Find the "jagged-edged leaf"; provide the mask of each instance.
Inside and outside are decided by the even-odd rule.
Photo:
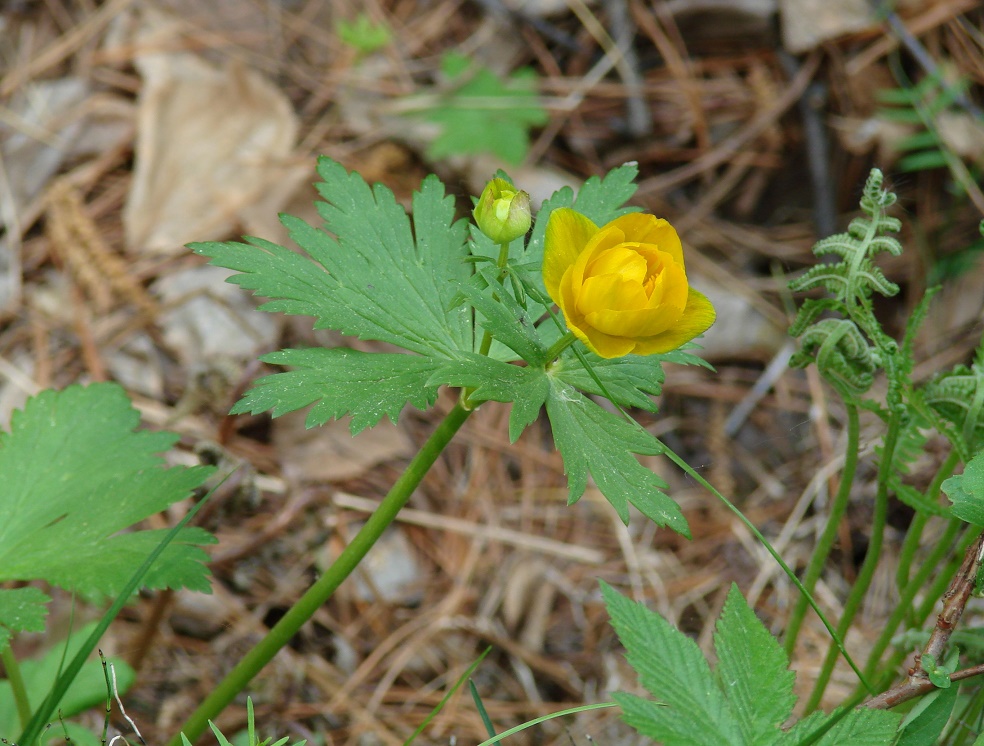
[[[135,430],[141,418],[118,385],[106,383],[41,392],[11,418],[11,432],[0,435],[0,472],[5,478],[0,500],[0,581],[41,579],[64,588],[86,594],[117,594],[166,531],[127,531],[132,525],[188,496],[213,470],[207,467],[165,467],[160,453],[172,447],[178,436],[168,433]],[[206,555],[197,545],[215,541],[204,529],[184,529],[143,580],[147,588],[185,587],[208,592]]]
[[[541,365],[546,362],[546,350],[534,325],[536,319],[531,316],[529,310],[520,305],[510,290],[499,283],[497,270],[492,267],[484,267],[478,271],[471,281],[459,285],[459,292],[480,314],[478,324],[492,334],[493,338],[513,351],[512,359],[521,358],[534,365]]]
[[[385,341],[425,355],[452,356],[457,349],[470,350],[472,345],[469,308],[463,307],[448,311],[455,289],[452,282],[465,280],[472,272],[465,262],[465,222],[454,220],[454,204],[437,177],[427,177],[413,199],[414,226],[391,192],[380,184],[371,189],[360,176],[323,157],[317,169],[324,180],[317,188],[326,201],[316,204],[327,228],[321,231],[292,216],[282,216],[282,221],[305,255],[263,240],[249,237],[248,243],[216,242],[192,244],[193,251],[213,258],[211,263],[240,272],[228,280],[269,299],[261,310],[316,316],[315,328],[329,328],[366,339]]]
[[[347,414],[351,415],[350,428],[353,435],[374,425],[386,414],[394,423],[407,402],[423,411],[436,401],[437,387],[426,382],[442,363],[440,359],[407,354],[367,353],[345,348],[307,348],[303,349],[288,349],[264,355],[261,360],[268,363],[293,367],[290,371],[274,374],[258,379],[255,384],[233,408],[232,413],[271,411],[274,417],[314,404],[306,418],[307,427],[314,427]]]
[[[715,673],[720,687],[729,702],[745,744],[767,746],[779,733],[779,727],[790,715],[796,700],[793,690],[795,674],[788,670],[788,659],[781,646],[758,619],[733,583],[715,629],[714,643],[718,661]]]
[[[550,385],[543,367],[521,367],[476,354],[468,354],[457,360],[445,363],[430,380],[430,384],[442,384],[473,389],[468,399],[474,403],[485,401],[512,402],[509,430],[511,442],[515,442],[525,428],[535,420],[547,397]]]
[[[454,155],[492,153],[509,163],[520,163],[529,149],[529,129],[548,123],[549,116],[539,100],[537,93],[538,76],[531,68],[522,68],[502,79],[489,69],[475,65],[468,57],[457,53],[448,53],[442,59],[442,71],[451,81],[461,83],[436,103],[417,113],[440,127],[442,131],[429,147],[429,156],[434,160]]]
[[[953,516],[972,524],[984,527],[984,450],[972,458],[970,462],[966,465],[962,474],[950,477],[942,483],[941,489],[945,493],[952,503],[952,512]]]
[[[590,352],[585,352],[585,357],[598,380],[604,385],[602,389],[573,353],[565,354],[551,369],[552,375],[588,394],[603,395],[607,392],[615,403],[624,406],[638,407],[652,412],[656,412],[656,403],[649,397],[659,395],[665,376],[662,366],[663,356],[658,355],[644,356],[629,355],[618,358],[604,359]]]
[[[613,698],[623,709],[623,720],[640,733],[668,746],[720,746],[744,743],[739,723],[696,643],[659,615],[640,604],[624,597],[602,581],[602,592],[611,621],[626,652],[626,660],[639,677],[641,684],[656,702],[623,693],[613,693]]]
[[[657,525],[666,526],[689,537],[689,527],[677,504],[662,491],[668,486],[660,477],[641,465],[633,454],[654,455],[662,451],[657,440],[644,430],[621,417],[605,410],[565,382],[551,375],[549,393],[546,404],[555,442],[563,458],[569,486],[569,503],[575,503],[585,491],[589,474],[624,522],[629,520],[628,503],[632,504]]]

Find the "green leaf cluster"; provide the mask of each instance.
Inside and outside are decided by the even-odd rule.
[[[420,111],[417,115],[439,126],[442,131],[429,147],[429,158],[440,159],[455,155],[490,153],[511,164],[517,164],[524,159],[529,149],[529,129],[547,124],[549,118],[537,95],[537,74],[531,69],[520,69],[502,79],[490,70],[474,63],[466,56],[452,52],[444,55],[441,64],[441,72],[449,82],[450,89],[440,97],[437,103]]]
[[[713,671],[694,641],[659,615],[602,583],[602,592],[613,625],[626,651],[626,658],[653,700],[626,693],[615,693],[613,697],[623,710],[623,720],[644,736],[666,746],[792,746],[809,743],[824,746],[887,746],[894,742],[901,716],[888,712],[865,709],[845,711],[840,709],[828,715],[817,711],[784,731],[783,726],[790,717],[796,700],[793,690],[795,674],[788,670],[788,660],[778,641],[767,630],[733,585],[716,625],[714,646],[718,664]]]
[[[85,596],[117,595],[129,579],[133,568],[140,565],[162,539],[167,530],[132,530],[133,525],[185,498],[213,471],[205,467],[165,467],[159,454],[171,448],[178,436],[164,432],[136,431],[141,418],[119,386],[107,383],[45,391],[29,400],[11,419],[10,432],[0,434],[0,473],[5,476],[0,501],[0,582],[42,580]],[[208,593],[207,556],[199,545],[215,542],[213,537],[201,528],[184,529],[143,580],[149,588],[189,588]],[[12,631],[41,631],[48,597],[37,588],[0,589],[0,649],[6,645]]]
[[[385,186],[373,186],[324,157],[318,163],[321,229],[286,215],[281,219],[301,251],[294,251],[260,239],[193,244],[193,250],[238,273],[229,280],[266,298],[261,310],[314,317],[315,329],[334,329],[362,339],[389,343],[407,351],[369,353],[342,347],[330,349],[287,349],[264,356],[263,361],[291,369],[261,378],[234,408],[233,413],[271,411],[274,416],[308,407],[308,427],[349,414],[353,434],[376,424],[384,415],[395,421],[407,403],[422,410],[433,404],[441,385],[465,388],[470,405],[491,401],[512,403],[509,434],[514,442],[545,406],[568,475],[570,502],[579,499],[591,478],[626,522],[631,504],[659,524],[686,533],[688,528],[678,507],[663,491],[667,486],[635,457],[660,453],[659,441],[629,420],[598,405],[590,396],[605,396],[619,406],[656,410],[651,397],[659,393],[663,379],[662,362],[706,364],[684,348],[665,355],[604,360],[587,354],[588,372],[570,348],[554,361],[547,352],[562,332],[548,312],[540,271],[546,220],[553,208],[573,206],[601,225],[632,209],[622,206],[634,191],[635,166],[618,167],[603,178],[590,178],[577,195],[570,189],[561,190],[544,203],[529,241],[512,241],[505,266],[498,266],[499,247],[455,217],[454,204],[437,177],[428,177],[412,200],[412,220]],[[486,333],[494,339],[489,355],[479,354]]]

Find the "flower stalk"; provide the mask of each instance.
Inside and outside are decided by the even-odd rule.
[[[458,402],[450,411],[424,444],[376,510],[331,566],[288,611],[266,636],[249,651],[188,719],[181,730],[192,742],[205,731],[209,720],[215,718],[233,699],[289,641],[349,576],[396,517],[428,471],[471,413]],[[168,746],[183,746],[178,734],[168,742]]]

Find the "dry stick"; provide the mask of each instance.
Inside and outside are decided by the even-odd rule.
[[[967,549],[961,566],[943,597],[944,605],[931,636],[924,649],[917,657],[907,681],[866,702],[862,706],[871,709],[888,709],[932,690],[934,686],[922,666],[922,657],[929,655],[935,660],[942,660],[943,651],[962,615],[969,599],[976,587],[976,569],[981,560],[981,555],[984,550],[984,532]],[[951,680],[960,680],[984,673],[984,666],[979,665],[950,675]]]
[[[83,22],[55,41],[25,64],[15,67],[0,79],[0,99],[6,98],[37,76],[41,75],[62,62],[99,33],[116,17],[133,4],[133,0],[111,0],[92,14]]]
[[[734,135],[728,138],[713,150],[684,166],[666,174],[643,180],[639,184],[637,195],[642,196],[656,192],[663,192],[686,182],[695,177],[732,159],[742,147],[762,133],[799,100],[817,71],[821,57],[820,53],[814,52],[807,59],[789,85],[771,108],[758,114]]]

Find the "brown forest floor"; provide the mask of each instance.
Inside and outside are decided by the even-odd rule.
[[[718,371],[670,368],[658,417],[642,419],[740,506],[794,566],[804,564],[820,523],[814,514],[836,480],[843,419],[838,402],[812,373],[783,369],[737,429],[727,421],[783,347],[789,307],[785,276],[808,265],[816,237],[846,227],[869,167],[879,165],[899,193],[905,255],[882,264],[904,292],[879,308],[895,333],[936,267],[966,265],[947,281],[920,340],[918,379],[970,357],[981,336],[984,272],[971,251],[984,202],[972,176],[984,165],[981,107],[984,82],[984,9],[969,0],[901,4],[909,46],[875,19],[851,23],[840,5],[783,0],[780,20],[770,3],[562,2],[552,15],[504,13],[498,3],[456,0],[286,1],[47,0],[0,3],[0,155],[4,294],[0,299],[0,418],[40,388],[114,379],[126,385],[150,426],[177,431],[188,464],[207,448],[250,465],[249,476],[221,493],[202,523],[221,539],[213,551],[214,595],[168,594],[140,599],[114,627],[106,647],[140,667],[126,707],[151,745],[164,740],[257,637],[284,612],[381,497],[454,398],[446,392],[433,412],[406,411],[397,427],[379,427],[350,444],[345,425],[305,434],[300,417],[224,417],[239,394],[262,371],[254,356],[286,345],[337,341],[311,332],[304,319],[258,318],[246,294],[196,270],[203,262],[180,247],[187,241],[255,234],[278,240],[277,210],[310,217],[315,155],[328,155],[406,198],[428,172],[437,171],[464,208],[498,164],[483,158],[426,159],[426,135],[394,114],[408,95],[436,91],[440,54],[457,49],[504,73],[528,64],[539,73],[550,114],[524,165],[509,172],[535,194],[637,160],[641,187],[633,203],[673,221],[689,248],[688,262],[724,313],[706,348]],[[531,427],[515,446],[508,443],[505,406],[485,406],[432,471],[360,585],[350,581],[250,688],[264,732],[339,744],[400,744],[487,645],[494,649],[473,677],[497,729],[634,686],[600,602],[598,577],[646,601],[706,646],[729,586],[735,581],[777,632],[795,592],[748,533],[722,506],[657,458],[649,464],[668,480],[693,529],[693,542],[635,519],[626,529],[598,494],[566,507],[562,464],[544,428]],[[896,171],[898,128],[878,117],[877,91],[927,77],[912,53],[917,46],[949,77],[966,79],[972,112],[955,105],[948,145],[966,171],[961,197],[948,170]],[[860,484],[838,554],[817,595],[834,616],[863,550],[870,494]],[[541,726],[513,743],[632,744],[634,737],[604,710]],[[455,696],[419,743],[478,743],[485,731],[469,696]],[[334,25],[363,11],[392,30],[392,44],[363,60],[338,41]],[[893,534],[853,646],[862,651],[891,598]],[[808,685],[827,647],[816,619],[809,621],[793,666]],[[614,69],[605,53],[627,28],[635,53]],[[942,456],[933,442],[912,479],[926,481]],[[219,719],[228,734],[244,724],[244,698]],[[845,672],[829,690],[829,704],[852,690]],[[208,332],[229,317],[235,332]],[[900,509],[892,524],[903,530],[909,515]],[[55,621],[69,614],[66,602],[52,610]],[[866,444],[880,432],[868,422]]]

